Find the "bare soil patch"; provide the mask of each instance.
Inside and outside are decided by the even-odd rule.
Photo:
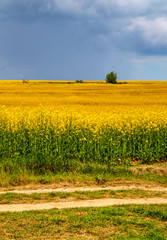
[[[4,205],[0,205],[0,212],[19,212],[23,211],[42,210],[47,210],[56,208],[59,209],[71,208],[90,207],[101,207],[117,205],[137,204],[167,204],[167,199],[159,198],[149,198],[147,199],[101,199],[91,200],[77,201],[66,202],[52,203],[32,204],[18,204]]]

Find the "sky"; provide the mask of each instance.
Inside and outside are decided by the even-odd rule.
[[[112,71],[116,72],[119,80],[167,80],[167,0],[0,0],[0,79],[8,80],[21,79],[46,80],[105,80],[106,75]]]

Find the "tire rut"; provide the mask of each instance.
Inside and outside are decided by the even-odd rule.
[[[0,212],[19,212],[23,211],[42,210],[47,210],[56,208],[57,209],[73,208],[88,207],[101,207],[118,205],[135,204],[167,204],[167,199],[161,198],[149,198],[127,199],[117,199],[107,198],[109,199],[105,199],[83,200],[78,201],[60,202],[55,202],[57,203],[52,202],[48,203],[32,204],[0,204]],[[47,189],[25,190],[17,190],[0,192],[0,194],[10,193],[25,194],[41,193],[62,192],[84,192],[89,191],[94,192],[92,191],[111,190],[115,191],[120,190],[136,190],[155,191],[166,192],[167,188],[161,187],[157,187],[135,186],[112,186],[108,187],[87,187],[65,188]]]
[[[102,207],[123,205],[132,204],[167,204],[167,199],[160,198],[156,198],[136,199],[115,199],[109,198],[111,199],[106,199],[86,200],[78,201],[64,202],[60,202],[56,203],[50,202],[52,203],[32,204],[16,204],[4,205],[0,205],[0,212],[20,212],[25,211],[42,210],[57,209],[61,209],[87,207]]]

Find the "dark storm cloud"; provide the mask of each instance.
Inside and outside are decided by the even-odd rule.
[[[0,69],[1,77],[8,78],[16,78],[23,75],[24,78],[67,79],[78,77],[88,79],[102,79],[104,74],[109,69],[113,67],[117,69],[121,68],[123,72],[134,63],[142,64],[144,58],[154,59],[154,56],[158,58],[167,56],[167,4],[166,0],[68,0],[0,0],[0,27],[1,31],[0,46]],[[129,72],[133,71],[130,68]]]
[[[10,19],[23,22],[44,21],[54,21],[52,22],[62,25],[70,22],[77,21],[84,25],[90,35],[95,39],[97,46],[103,43],[108,44],[103,47],[110,49],[111,46],[130,51],[140,52],[141,54],[156,55],[163,55],[167,54],[167,29],[167,20],[166,16],[167,8],[167,2],[163,0],[104,0],[57,0],[1,0],[0,5],[0,20]]]
[[[4,21],[8,21],[10,20],[30,23],[38,21],[59,20],[63,22],[67,19],[68,21],[69,19],[70,18],[74,18],[73,14],[69,12],[68,13],[64,13],[58,10],[53,1],[37,0],[5,0],[3,5],[3,0],[1,0],[0,5],[0,20]]]

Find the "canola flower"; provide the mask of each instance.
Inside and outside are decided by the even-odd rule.
[[[72,84],[65,84],[52,82],[36,81],[31,81],[27,84],[23,84],[22,81],[2,81],[0,84],[1,93],[0,100],[0,158],[7,158],[26,157],[36,159],[30,163],[26,160],[26,165],[33,167],[55,169],[58,163],[64,166],[70,165],[76,158],[80,161],[93,161],[102,162],[108,165],[117,163],[124,162],[128,159],[135,159],[147,162],[163,160],[167,159],[167,82],[128,82],[128,84],[112,85],[99,82],[94,83]]]
[[[73,119],[76,124],[86,124],[92,126],[100,127],[102,125],[110,125],[120,128],[124,126],[134,127],[137,125],[142,125],[147,122],[150,126],[154,125],[167,123],[167,82],[153,82],[149,83],[145,82],[130,82],[125,85],[118,85],[114,86],[109,84],[88,83],[82,84],[50,84],[33,81],[27,84],[24,84],[20,81],[0,81],[0,86],[2,93],[0,99],[0,117],[5,118],[12,124],[16,125],[16,123],[24,119],[25,123],[29,125],[34,123],[35,119],[39,119],[42,114],[46,122],[47,119],[55,123],[58,118],[61,122],[63,128],[63,120],[65,123],[68,118]]]

